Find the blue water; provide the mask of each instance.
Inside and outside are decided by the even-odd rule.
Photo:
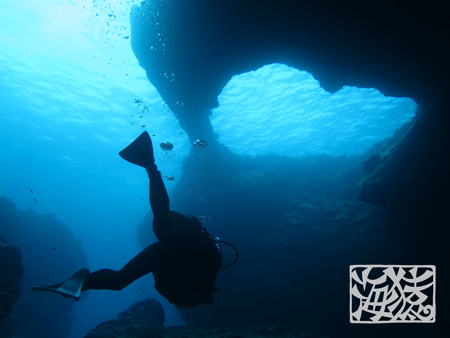
[[[19,209],[31,208],[42,214],[53,213],[81,240],[92,270],[105,267],[119,268],[141,249],[137,245],[135,230],[149,208],[147,178],[144,171],[124,161],[116,154],[144,130],[148,130],[156,144],[166,141],[174,143],[174,151],[166,153],[156,146],[155,153],[157,164],[163,175],[176,177],[176,181],[165,181],[170,195],[181,174],[181,161],[190,152],[189,140],[140,67],[131,49],[129,15],[131,5],[140,1],[60,0],[0,0],[0,195],[13,199]],[[219,97],[220,106],[212,111],[211,122],[221,141],[237,154],[252,156],[271,153],[296,157],[311,154],[325,153],[331,155],[362,154],[374,144],[392,135],[395,130],[414,116],[417,104],[409,98],[387,98],[375,89],[345,87],[333,94],[325,92],[311,74],[279,64],[272,64],[250,73],[233,76]],[[183,322],[170,305],[153,290],[152,277],[145,277],[120,293],[92,292],[81,302],[74,304],[72,338],[81,337],[94,326],[113,317],[132,303],[144,292],[162,302],[167,313],[166,324],[177,325]]]
[[[344,154],[351,155],[362,154],[374,144],[393,135],[395,130],[414,116],[417,105],[412,99],[385,97],[375,88],[366,88],[344,87],[334,94],[327,92],[321,88],[319,83],[311,74],[280,64],[267,65],[256,71],[234,76],[228,83],[219,97],[220,106],[213,111],[211,121],[215,131],[220,135],[219,140],[240,155],[275,154],[295,157],[323,153],[336,156]]]

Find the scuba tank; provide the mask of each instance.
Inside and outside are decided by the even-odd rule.
[[[221,268],[229,267],[234,264],[238,259],[238,252],[235,246],[228,242],[219,240],[219,238],[214,236],[207,232],[205,227],[203,227],[201,221],[196,217],[190,214],[183,214],[179,212],[170,210],[169,213],[170,221],[170,225],[173,235],[177,237],[205,237],[210,239],[214,241],[215,245],[219,252],[222,251],[219,243],[226,244],[232,247],[236,251],[236,256],[233,262],[224,266],[219,267]]]

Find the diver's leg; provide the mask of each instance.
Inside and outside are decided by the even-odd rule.
[[[170,233],[169,208],[169,199],[168,194],[162,179],[161,174],[153,162],[146,167],[147,171],[150,181],[150,203],[154,218],[153,221],[153,231],[160,242]]]
[[[150,135],[145,131],[128,146],[119,153],[121,157],[130,162],[145,168],[147,171],[150,181],[150,202],[154,217],[153,228],[155,234],[160,241],[167,236],[170,230],[169,223],[169,198],[160,173],[157,169],[155,162],[152,143]]]
[[[153,271],[154,271],[156,265],[159,260],[158,254],[161,244],[158,242],[150,245],[139,253],[139,254],[129,261],[121,270],[117,271],[109,269],[103,269],[90,273],[86,278],[82,286],[81,291],[85,291],[91,289],[103,290],[104,289],[117,291],[122,289],[143,276]]]

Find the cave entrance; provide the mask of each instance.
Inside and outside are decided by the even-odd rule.
[[[376,143],[392,136],[397,129],[414,118],[418,106],[416,102],[409,98],[387,97],[374,88],[360,88],[345,86],[333,94],[325,91],[310,73],[293,68],[283,64],[276,63],[263,66],[257,70],[233,76],[219,96],[219,107],[212,110],[211,123],[221,142],[237,154],[253,156],[270,153],[295,157],[319,154],[326,154],[334,156],[363,154]]]

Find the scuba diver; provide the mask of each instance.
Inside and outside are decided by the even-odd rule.
[[[155,289],[171,303],[181,307],[192,307],[202,304],[208,305],[213,303],[212,292],[218,291],[214,285],[219,269],[234,264],[239,256],[230,264],[222,267],[222,256],[219,242],[232,245],[226,242],[220,241],[209,234],[196,217],[169,210],[169,198],[160,173],[155,163],[151,138],[147,132],[143,132],[137,139],[119,153],[121,157],[130,162],[146,169],[150,182],[150,204],[154,215],[153,230],[158,240],[144,249],[120,270],[103,269],[92,272],[85,268],[80,269],[66,281],[57,284],[30,288],[37,291],[46,291],[53,292],[78,300],[82,291],[91,290],[120,290],[152,271],[155,281]]]

